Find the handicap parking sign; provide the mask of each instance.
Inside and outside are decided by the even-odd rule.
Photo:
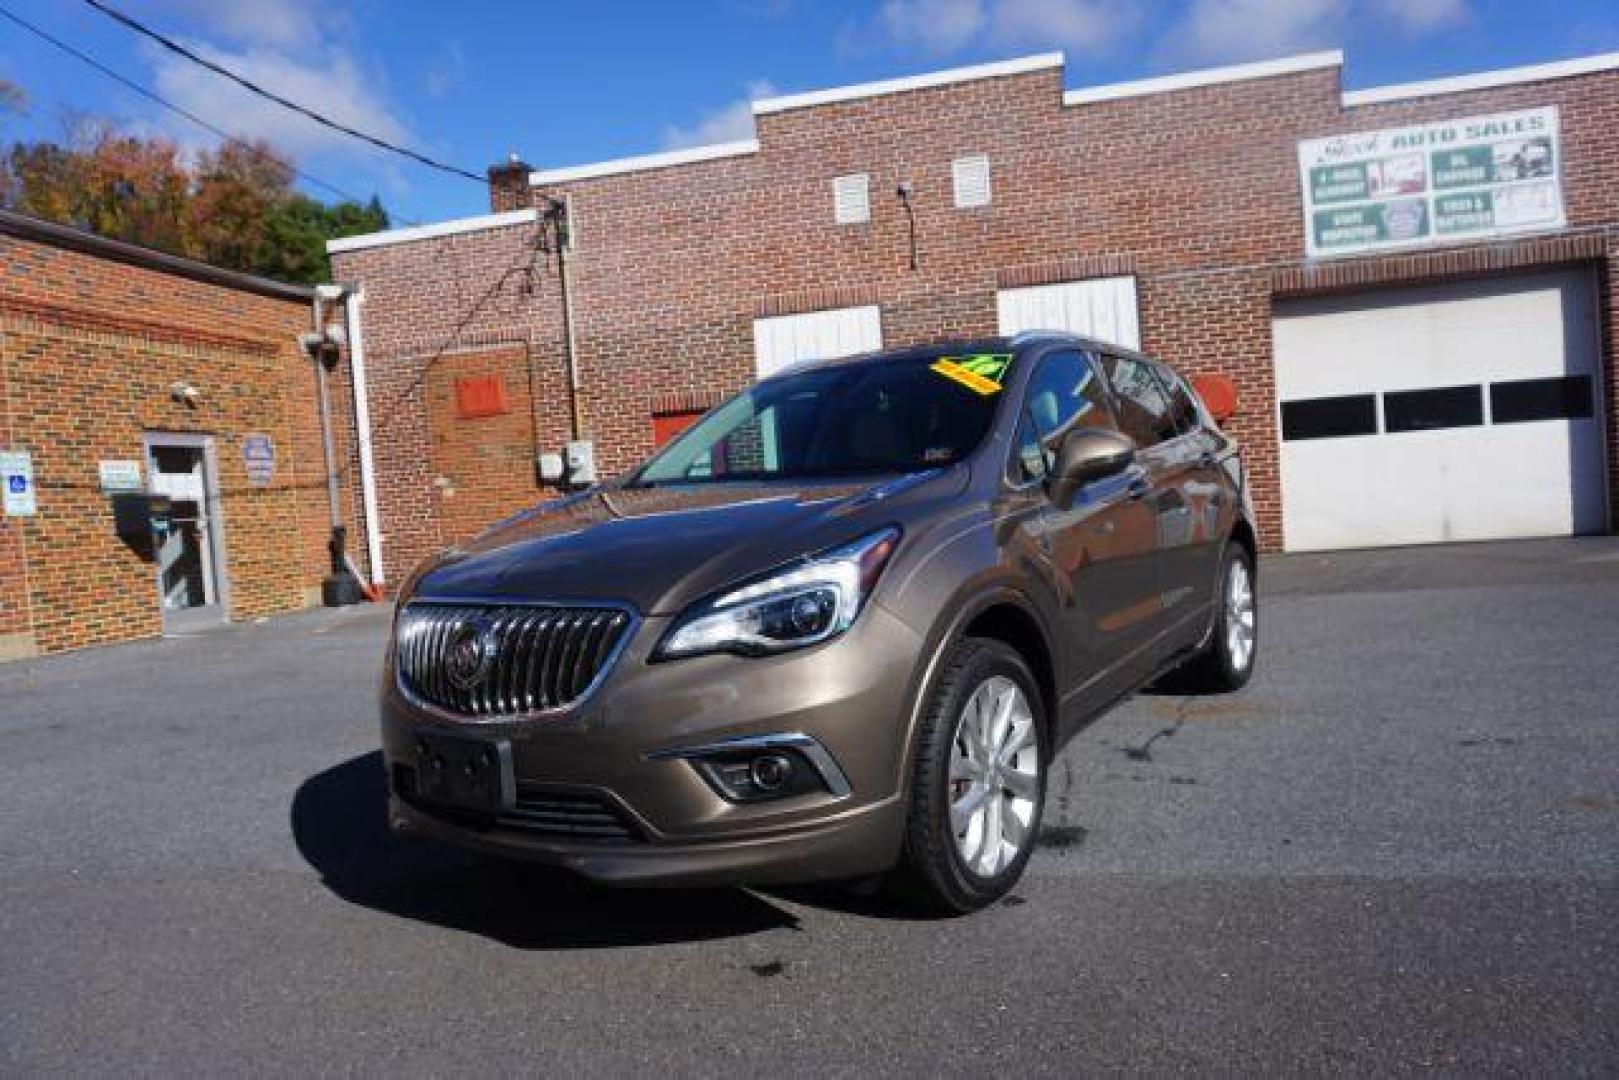
[[[27,451],[11,452],[0,452],[0,474],[6,478],[3,491],[4,501],[4,515],[9,516],[32,516],[38,511],[32,482],[33,478],[31,456]]]

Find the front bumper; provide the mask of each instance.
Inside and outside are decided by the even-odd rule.
[[[647,657],[669,626],[667,617],[646,618],[595,692],[564,713],[524,720],[456,720],[407,700],[398,689],[390,656],[381,691],[381,727],[390,786],[390,822],[401,833],[429,836],[481,851],[562,865],[596,880],[629,884],[771,883],[857,876],[887,869],[897,856],[903,827],[907,732],[922,642],[910,628],[877,605],[870,605],[849,632],[821,646],[771,657],[708,656],[654,664]],[[508,740],[518,796],[545,812],[483,820],[434,809],[412,796],[417,737],[425,732]],[[831,758],[846,784],[761,802],[732,802],[720,796],[681,751],[697,746],[786,733],[808,736]],[[585,835],[565,835],[542,824],[560,821],[586,821]]]

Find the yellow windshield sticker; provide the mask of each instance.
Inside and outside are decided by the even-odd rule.
[[[989,395],[999,392],[1002,388],[1001,381],[1011,361],[1011,354],[979,354],[974,356],[954,357],[941,357],[931,366],[932,370],[965,386],[982,395]]]

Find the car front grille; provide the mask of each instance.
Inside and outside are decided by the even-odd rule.
[[[396,632],[396,656],[400,682],[411,695],[446,710],[469,717],[506,717],[559,708],[575,702],[597,681],[625,639],[633,620],[620,608],[525,605],[474,605],[416,602],[406,606]]]

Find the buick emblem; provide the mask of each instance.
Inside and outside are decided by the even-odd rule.
[[[445,675],[454,686],[463,691],[469,691],[481,683],[493,660],[492,626],[487,620],[476,619],[458,624],[452,632],[444,654]]]

